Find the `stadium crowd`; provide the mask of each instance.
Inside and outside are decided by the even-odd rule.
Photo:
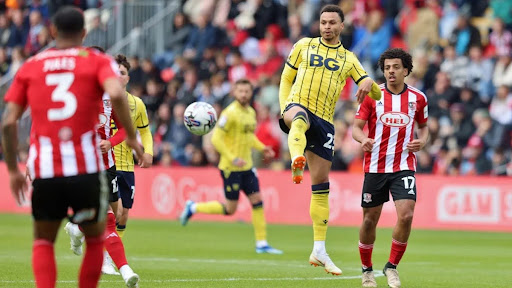
[[[213,105],[218,113],[231,102],[231,83],[242,78],[248,78],[256,87],[253,105],[257,111],[258,123],[256,134],[262,142],[273,147],[277,158],[264,164],[256,155],[256,167],[289,168],[286,136],[279,130],[279,85],[282,68],[293,44],[303,37],[318,37],[318,11],[324,4],[339,4],[345,13],[345,28],[342,33],[342,45],[356,54],[371,77],[381,84],[383,77],[376,64],[380,54],[390,47],[402,47],[413,55],[414,70],[405,81],[425,92],[429,102],[429,127],[431,136],[426,148],[418,153],[418,173],[430,173],[442,175],[511,175],[512,107],[512,2],[504,0],[475,1],[463,0],[340,0],[219,0],[215,1],[185,0],[166,33],[165,52],[142,60],[135,55],[128,55],[131,64],[129,92],[140,97],[146,105],[154,138],[156,164],[168,166],[197,166],[216,165],[218,156],[211,143],[210,134],[200,137],[190,134],[183,123],[183,113],[187,105],[195,101],[204,101]],[[24,60],[52,41],[47,29],[52,9],[51,0],[13,1],[0,1],[0,75],[14,74]],[[338,102],[335,118],[335,156],[332,169],[359,173],[362,169],[362,152],[358,143],[352,139],[351,128],[357,105],[354,97],[356,84],[348,82]],[[92,17],[84,45],[110,45],[100,41],[104,32],[97,17]],[[101,1],[68,1],[86,8],[97,8]],[[20,157],[26,155],[28,136],[20,146]]]

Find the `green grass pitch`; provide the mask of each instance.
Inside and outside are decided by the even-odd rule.
[[[344,271],[342,276],[327,275],[322,268],[309,266],[308,259],[312,246],[312,227],[306,226],[268,225],[269,242],[275,247],[284,250],[285,255],[261,255],[255,253],[252,226],[248,223],[220,223],[191,221],[187,227],[181,227],[177,221],[152,221],[130,220],[124,239],[125,248],[130,265],[141,278],[140,287],[337,287],[361,287],[357,228],[329,227],[327,248],[333,261]],[[411,288],[438,287],[512,287],[512,235],[505,233],[413,230],[405,256],[398,267],[403,287]],[[32,240],[31,219],[29,215],[18,215],[0,214],[0,287],[34,287],[30,261]],[[58,270],[58,287],[77,287],[76,279],[81,259],[69,250],[69,238],[61,228],[56,247]],[[374,250],[373,261],[379,287],[387,287],[386,280],[380,272],[389,255],[391,236],[391,229],[378,229],[377,240]],[[103,276],[99,287],[126,287],[120,276]]]

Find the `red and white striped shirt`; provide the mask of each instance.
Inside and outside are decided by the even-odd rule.
[[[102,85],[107,79],[119,77],[118,65],[112,58],[93,49],[81,47],[66,49],[49,49],[30,58],[18,71],[10,88],[5,97],[5,102],[12,102],[24,107],[30,106],[32,118],[31,142],[27,164],[32,179],[63,177],[96,173],[105,169],[98,147],[99,139],[96,130],[102,97],[104,93]]]
[[[113,147],[120,143],[124,141],[126,134],[124,128],[120,124],[112,108],[110,96],[106,93],[104,93],[102,99],[102,103],[101,107],[102,113],[99,114],[99,125],[97,131],[101,140],[110,140],[112,148],[106,153],[102,154],[104,166],[107,168],[110,168],[115,165],[115,158],[114,154]],[[113,123],[115,128],[117,124],[118,131],[114,137],[112,137],[113,131],[111,124]]]
[[[103,112],[99,114],[99,126],[97,130],[101,140],[108,140],[112,135],[111,123],[112,119],[112,114],[113,110],[112,108],[110,96],[106,93],[104,93],[102,99],[102,110]],[[106,153],[102,154],[104,166],[107,168],[109,168],[115,165],[115,159],[114,154],[112,148]]]
[[[414,121],[424,125],[428,119],[428,105],[426,95],[419,90],[413,87],[405,85],[404,91],[400,94],[393,94],[385,87],[385,83],[380,85],[382,96],[381,100],[377,101],[367,96],[360,106],[356,114],[356,118],[368,121],[369,134],[368,137],[375,140],[372,152],[366,152],[364,156],[364,169],[365,173],[392,173],[405,170],[416,171],[416,158],[415,154],[407,150],[407,144],[414,139]]]

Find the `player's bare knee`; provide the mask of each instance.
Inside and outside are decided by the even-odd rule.
[[[408,212],[403,212],[398,215],[398,220],[400,224],[405,225],[411,225],[413,220],[413,211],[406,211]]]
[[[364,230],[375,229],[375,228],[377,225],[378,221],[378,217],[376,217],[373,215],[365,215],[363,221],[362,225]]]

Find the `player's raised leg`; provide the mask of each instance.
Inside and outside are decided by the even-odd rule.
[[[66,224],[64,229],[69,236],[70,238],[70,244],[71,248],[70,248],[73,252],[74,254],[80,256],[83,252],[82,247],[84,239],[84,236],[78,225],[70,222],[66,223]]]
[[[285,124],[289,127],[288,142],[289,149],[292,162],[291,166],[292,172],[292,179],[295,184],[301,183],[303,179],[303,173],[306,163],[306,157],[304,157],[304,153],[307,143],[306,132],[309,128],[309,120],[306,111],[301,107],[296,105],[291,107],[283,113],[283,117]]]
[[[191,200],[187,200],[184,208],[179,218],[180,222],[183,226],[187,225],[190,218],[196,213],[209,214],[228,215],[224,204],[218,201],[199,202],[197,203]]]
[[[306,151],[306,156],[308,159],[312,184],[312,192],[310,206],[310,216],[313,223],[314,245],[309,261],[313,266],[323,266],[327,272],[336,275],[341,275],[342,271],[334,264],[328,255],[325,245],[329,218],[329,180],[328,176],[331,166],[331,162],[321,157],[310,151]]]

